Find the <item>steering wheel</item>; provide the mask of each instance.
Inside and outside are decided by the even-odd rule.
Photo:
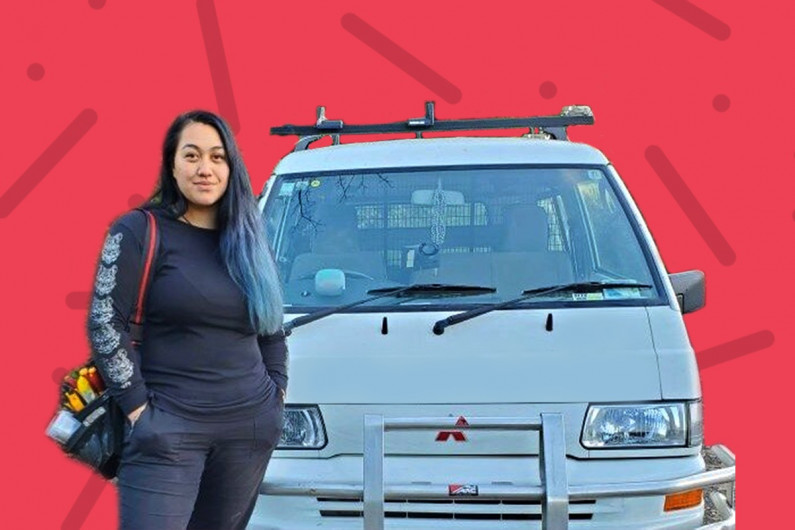
[[[342,271],[346,277],[350,277],[352,279],[361,279],[374,280],[376,279],[369,275],[362,272],[351,270],[342,270]],[[313,279],[318,271],[316,271],[314,273],[306,274],[296,279],[298,280],[306,280]]]
[[[436,255],[439,251],[439,246],[432,242],[424,242],[420,244],[418,251],[423,255],[429,257]]]

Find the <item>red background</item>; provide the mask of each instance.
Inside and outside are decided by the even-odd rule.
[[[77,500],[91,473],[66,459],[43,434],[55,406],[54,372],[80,363],[86,356],[85,309],[67,306],[67,295],[91,289],[96,258],[109,222],[127,208],[132,195],[148,195],[154,184],[163,132],[176,113],[198,106],[214,110],[233,104],[240,118],[239,139],[257,193],[295,139],[268,136],[273,125],[313,122],[315,105],[326,104],[328,116],[352,123],[401,120],[422,115],[424,100],[436,100],[439,119],[557,113],[565,104],[591,104],[597,125],[571,129],[573,139],[595,145],[614,162],[644,214],[670,272],[699,268],[707,273],[708,301],[706,308],[685,318],[695,350],[731,359],[702,369],[707,442],[727,444],[740,458],[740,519],[750,528],[768,527],[787,513],[788,492],[783,477],[792,469],[787,455],[788,390],[791,386],[793,337],[791,317],[794,219],[792,106],[795,7],[790,3],[765,3],[763,10],[740,1],[696,0],[696,5],[732,29],[728,38],[717,38],[654,1],[461,3],[457,2],[217,2],[216,10],[234,96],[219,107],[196,1],[9,2],[0,21],[4,128],[0,200],[84,108],[96,111],[96,122],[0,222],[3,376],[2,462],[5,528],[110,528],[116,524],[115,489],[106,487]],[[650,145],[660,146],[736,254],[734,264],[722,264],[644,156]],[[447,101],[343,28],[341,19],[354,13],[460,89],[460,101]],[[760,332],[774,341],[764,347],[732,342]],[[728,109],[713,106],[716,95],[728,97]],[[554,83],[554,95],[540,88]]]

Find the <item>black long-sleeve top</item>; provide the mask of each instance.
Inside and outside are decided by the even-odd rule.
[[[119,218],[109,229],[100,257],[88,319],[88,334],[94,360],[109,390],[126,415],[150,399],[158,406],[172,413],[200,421],[229,420],[251,416],[276,390],[274,385],[287,390],[287,350],[284,334],[258,335],[250,321],[243,293],[229,276],[220,255],[220,231],[184,224],[163,212],[155,210],[160,234],[160,247],[153,265],[155,269],[146,297],[143,342],[136,350],[131,343],[128,322],[137,296],[147,219],[142,212],[132,211]]]

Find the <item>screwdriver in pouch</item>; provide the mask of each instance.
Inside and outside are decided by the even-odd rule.
[[[92,389],[88,379],[87,379],[86,375],[88,371],[86,368],[82,368],[77,379],[77,390],[80,395],[87,404],[94,400],[97,396],[93,389]]]
[[[70,407],[73,411],[78,412],[84,408],[83,402],[76,392],[69,391],[64,393],[64,397],[65,396]]]
[[[102,393],[105,389],[104,384],[96,368],[97,367],[89,367],[88,371],[86,376],[93,389],[98,395]]]

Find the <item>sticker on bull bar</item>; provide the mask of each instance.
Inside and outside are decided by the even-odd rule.
[[[474,484],[452,484],[448,486],[449,496],[478,496],[478,486]]]

